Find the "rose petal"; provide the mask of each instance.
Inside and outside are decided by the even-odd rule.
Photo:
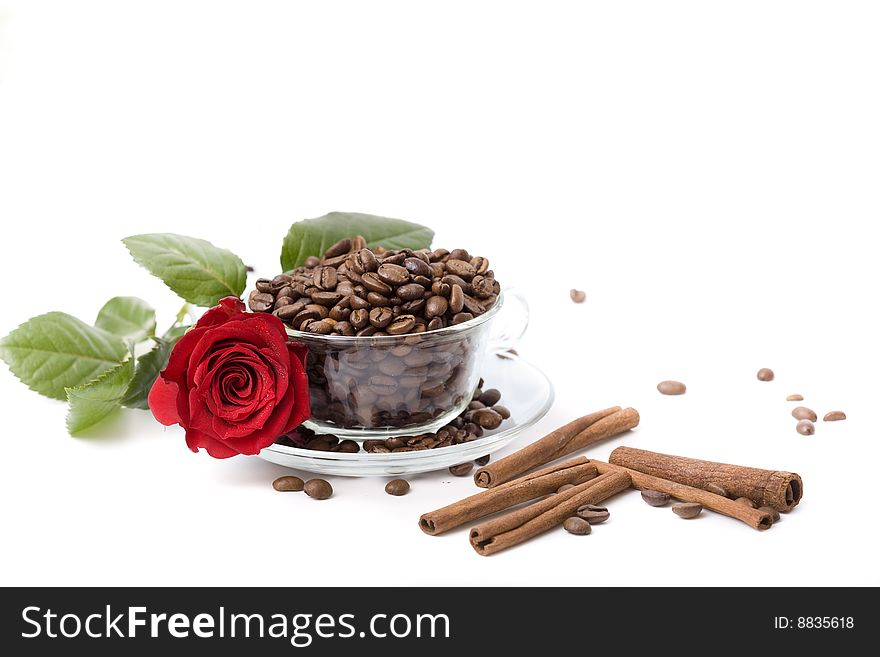
[[[243,302],[239,298],[230,296],[224,298],[219,301],[218,305],[208,310],[196,323],[196,327],[210,327],[224,324],[239,315],[244,315],[246,308]]]
[[[227,458],[241,454],[229,444],[215,438],[206,433],[191,429],[187,429],[186,434],[186,442],[188,447],[194,452],[198,452],[199,448],[204,448],[210,456],[220,459]]]
[[[176,383],[166,381],[160,376],[155,381],[148,395],[148,405],[150,409],[157,421],[166,426],[177,424],[182,420],[178,412],[177,399],[179,388]]]

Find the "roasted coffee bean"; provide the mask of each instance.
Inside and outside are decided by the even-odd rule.
[[[455,325],[463,323],[472,320],[475,316],[469,312],[462,312],[454,315],[451,322],[451,325]]]
[[[350,337],[355,335],[356,331],[352,325],[347,321],[338,321],[334,327],[334,332],[340,335]]]
[[[476,410],[484,408],[486,408],[486,405],[481,402],[477,400],[475,400],[470,402],[467,406],[468,410]]]
[[[333,492],[332,486],[326,480],[320,479],[312,479],[304,483],[304,490],[306,494],[314,499],[323,500],[329,498]]]
[[[449,284],[445,283],[440,280],[434,280],[431,286],[431,291],[433,295],[440,296],[447,298],[450,297],[451,291],[451,287]]]
[[[401,310],[403,314],[421,315],[421,314],[425,307],[427,301],[423,298],[419,298],[411,301],[408,301],[401,305]]]
[[[288,297],[278,297],[275,301],[273,308],[273,310],[277,310],[281,308],[289,305],[293,305],[293,300]]]
[[[364,297],[354,294],[349,297],[349,304],[352,310],[370,309],[370,303],[364,298],[369,294],[365,291]]]
[[[761,368],[757,373],[757,379],[760,381],[772,381],[774,378],[774,373],[771,369],[767,368]]]
[[[566,519],[563,524],[563,528],[569,533],[575,535],[587,535],[591,533],[591,524],[587,521],[579,517],[574,516]]]
[[[373,391],[382,396],[395,394],[399,386],[397,379],[393,377],[385,375],[374,375],[369,378],[368,385]]]
[[[449,310],[454,314],[460,313],[464,306],[464,293],[461,286],[456,284],[451,286],[449,298]]]
[[[274,480],[272,484],[273,488],[277,491],[284,492],[293,491],[295,492],[302,491],[304,487],[304,483],[301,478],[294,476],[283,476]]]
[[[469,262],[471,260],[471,256],[466,249],[458,248],[448,253],[448,259],[453,259],[467,261]]]
[[[455,465],[449,467],[449,471],[452,475],[461,477],[466,476],[470,473],[473,468],[473,464],[471,461]]]
[[[832,411],[827,413],[823,418],[823,421],[829,422],[830,421],[840,421],[846,419],[846,414],[841,411]]]
[[[349,317],[349,321],[356,330],[362,329],[368,325],[370,321],[369,311],[363,308],[357,310],[353,310]]]
[[[677,381],[668,380],[660,382],[657,386],[658,391],[662,394],[667,395],[680,395],[686,393],[686,388],[685,384]]]
[[[308,256],[304,262],[304,266],[310,269],[318,266],[320,263],[320,259],[314,256]]]
[[[369,292],[367,295],[367,299],[368,303],[372,308],[381,307],[391,308],[394,305],[392,301],[389,297],[373,292]]]
[[[499,402],[501,398],[501,394],[499,390],[492,388],[493,389],[483,390],[478,400],[486,406],[493,406]]]
[[[478,299],[487,299],[493,295],[494,291],[494,281],[491,279],[477,275],[472,281],[471,288],[472,286],[472,292]]]
[[[446,270],[452,275],[458,276],[466,281],[470,281],[476,274],[476,271],[469,261],[458,260],[450,258],[450,259],[446,261]]]
[[[390,324],[394,318],[392,312],[389,308],[380,307],[378,308],[373,308],[369,313],[369,320],[372,325],[377,328],[384,328]]]
[[[776,509],[772,507],[768,506],[763,506],[758,508],[758,510],[771,516],[772,523],[774,524],[779,521],[781,517],[780,512]]]
[[[358,269],[360,270],[359,273],[367,273],[374,272],[378,269],[379,265],[378,261],[373,252],[365,248],[358,251],[353,258]]]
[[[496,428],[500,425],[504,418],[497,412],[489,408],[483,408],[473,412],[473,421],[482,428],[491,430]]]
[[[438,318],[444,316],[449,307],[449,301],[443,296],[439,296],[435,295],[430,297],[427,301],[425,307],[425,313],[428,318]]]
[[[586,293],[580,290],[572,288],[570,291],[570,297],[573,302],[579,304],[584,302],[586,298]]]
[[[274,289],[270,279],[261,278],[256,281],[255,286],[257,291],[263,293],[271,293]]]
[[[362,280],[363,285],[370,291],[386,296],[390,295],[392,291],[392,287],[379,278],[378,274],[370,272],[363,275]]]
[[[489,463],[490,459],[490,455],[484,455],[474,460],[475,464],[481,467],[486,465]]]
[[[283,321],[291,321],[298,313],[301,309],[297,307],[296,302],[276,309],[273,313]]]
[[[814,423],[817,419],[817,415],[814,411],[806,407],[802,406],[798,406],[792,410],[792,415],[795,419],[800,420],[808,420]]]
[[[703,508],[701,504],[697,503],[678,502],[678,503],[673,504],[672,509],[673,513],[684,519],[692,519],[698,516],[702,512]]]
[[[568,483],[562,485],[557,489],[556,493],[562,493],[570,489],[574,488],[573,484]]]
[[[415,317],[412,315],[400,315],[387,325],[386,330],[389,335],[399,335],[407,333],[412,329],[415,323]]]
[[[471,258],[470,263],[474,268],[477,274],[484,274],[488,270],[489,266],[489,261],[483,257],[478,256]]]
[[[415,283],[408,283],[397,288],[396,292],[398,297],[404,301],[413,301],[417,299],[422,300],[425,290],[422,286]]]
[[[313,292],[310,299],[316,304],[327,307],[332,307],[342,300],[342,295],[336,292],[324,291]]]
[[[450,253],[448,250],[440,248],[433,250],[432,255],[434,260],[439,260],[449,255]]]
[[[271,294],[260,292],[252,292],[249,296],[249,306],[252,311],[257,312],[265,312],[271,309],[274,305],[275,299]]]
[[[336,286],[338,281],[337,276],[337,271],[334,267],[328,266],[320,266],[315,269],[313,279],[315,287],[321,288],[323,290],[333,290]]]
[[[445,321],[440,317],[435,317],[431,319],[427,326],[427,330],[433,331],[445,328]]]
[[[796,426],[797,432],[803,435],[813,435],[815,432],[815,427],[812,421],[807,419],[803,419],[798,422]]]
[[[656,507],[663,506],[669,502],[670,498],[668,494],[658,491],[647,489],[641,491],[641,496],[644,501],[650,505]]]
[[[804,398],[803,395],[798,394],[794,394],[786,397],[786,401],[803,401]]]
[[[447,274],[442,277],[441,281],[450,285],[451,286],[457,285],[462,288],[462,292],[466,294],[471,292],[471,284],[462,278],[456,275],[451,274]]]
[[[757,508],[757,504],[749,498],[745,497],[739,497],[735,499],[736,503],[753,508]]]
[[[389,259],[385,258],[377,271],[377,276],[385,283],[392,286],[399,286],[405,284],[409,281],[410,277],[409,273],[406,268],[396,264],[390,264]]]
[[[714,483],[710,483],[705,486],[705,490],[714,494],[719,495],[723,497],[727,497],[727,493],[724,488]]]
[[[360,451],[360,447],[356,441],[350,440],[344,440],[334,447],[333,451],[344,453],[356,453]]]
[[[326,259],[333,258],[347,253],[351,250],[352,240],[347,238],[345,239],[341,239],[326,250],[323,257]]]
[[[509,410],[504,406],[497,404],[495,404],[492,408],[495,412],[499,414],[503,419],[509,419],[511,414]]]
[[[421,276],[428,278],[433,278],[433,271],[429,264],[420,258],[416,257],[409,257],[404,260],[404,266],[409,273],[414,277]]]
[[[342,321],[347,320],[352,312],[347,303],[347,299],[343,299],[342,301],[331,308],[328,316],[336,321]]]
[[[401,496],[406,494],[410,489],[410,484],[405,479],[395,479],[388,482],[385,487],[385,492],[390,495],[395,496]]]
[[[333,328],[335,324],[330,323],[334,320],[327,319],[325,320],[319,320],[310,322],[306,329],[307,332],[321,335],[328,335],[333,332]]]
[[[602,523],[609,519],[610,513],[606,507],[592,504],[586,504],[577,508],[577,516],[587,521],[592,525]]]

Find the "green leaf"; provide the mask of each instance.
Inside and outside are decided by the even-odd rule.
[[[134,371],[134,362],[130,359],[107,372],[99,378],[87,384],[66,390],[69,404],[69,409],[66,422],[69,433],[72,435],[94,426],[118,408],[132,378]]]
[[[123,361],[128,352],[122,338],[92,327],[66,313],[50,312],[27,321],[0,341],[0,356],[19,379],[34,391],[53,398],[66,400],[65,389],[82,385],[91,381]]]
[[[293,224],[284,240],[281,256],[281,267],[286,272],[302,265],[309,256],[321,256],[328,248],[341,239],[354,237],[360,235],[365,238],[368,247],[373,248],[381,245],[390,250],[395,249],[409,248],[413,250],[430,247],[435,232],[424,226],[403,220],[358,213],[332,212],[319,218],[303,220]]]
[[[219,248],[206,241],[176,234],[165,233],[161,234],[146,234],[127,237],[123,241],[136,262],[161,279],[168,287],[185,300],[198,306],[209,307],[214,305],[222,298],[228,296],[240,297],[246,286],[246,267],[240,258],[227,250]]]
[[[147,401],[149,393],[159,374],[167,365],[173,347],[188,328],[188,326],[173,327],[161,338],[155,339],[156,344],[151,350],[143,354],[138,358],[134,376],[129,385],[121,402],[123,406],[145,410],[149,408]]]
[[[151,306],[141,299],[134,297],[114,297],[107,302],[99,312],[94,326],[134,342],[138,342],[154,334],[156,327],[155,311]]]

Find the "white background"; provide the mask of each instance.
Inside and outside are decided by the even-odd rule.
[[[0,4],[0,276],[6,293],[0,328],[3,335],[29,317],[56,308],[90,321],[109,296],[132,293],[150,300],[168,325],[180,302],[132,261],[118,239],[134,233],[169,231],[199,236],[234,250],[266,276],[277,273],[281,239],[291,222],[338,208],[412,219],[436,228],[436,245],[488,255],[501,282],[524,287],[532,303],[533,323],[519,351],[550,374],[559,395],[552,411],[518,446],[579,415],[611,404],[632,405],[643,414],[640,429],[589,452],[601,459],[619,444],[801,473],[805,482],[805,501],[776,527],[764,534],[710,512],[688,523],[627,493],[609,501],[613,519],[584,538],[556,531],[492,558],[476,556],[463,530],[435,539],[418,531],[418,515],[476,491],[471,481],[440,474],[413,477],[411,494],[395,499],[383,493],[384,480],[333,478],[334,498],[322,502],[270,489],[283,469],[252,457],[219,461],[187,451],[180,428],[164,430],[145,412],[129,411],[85,439],[65,435],[65,406],[30,392],[5,371],[0,376],[2,447],[0,461],[0,578],[3,584],[284,584],[607,584],[878,584],[876,494],[880,441],[877,429],[878,177],[880,173],[880,7],[871,2],[209,2],[25,2]],[[797,435],[785,396],[801,392],[816,411],[845,410],[848,421],[818,424],[814,437]],[[662,397],[654,385],[669,377],[689,384],[684,397]],[[759,383],[754,373],[764,365],[777,371],[774,383]],[[571,304],[568,289],[585,288],[587,303]]]

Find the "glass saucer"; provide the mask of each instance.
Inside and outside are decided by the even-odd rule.
[[[349,476],[396,476],[438,470],[496,452],[506,446],[523,431],[536,423],[549,411],[554,399],[553,385],[540,369],[521,358],[508,352],[495,352],[487,355],[479,372],[488,388],[498,388],[502,394],[501,403],[511,411],[511,417],[496,430],[485,434],[478,440],[448,447],[401,453],[373,454],[362,451],[357,453],[323,452],[275,444],[262,450],[258,456],[263,459],[283,466],[326,475]]]

